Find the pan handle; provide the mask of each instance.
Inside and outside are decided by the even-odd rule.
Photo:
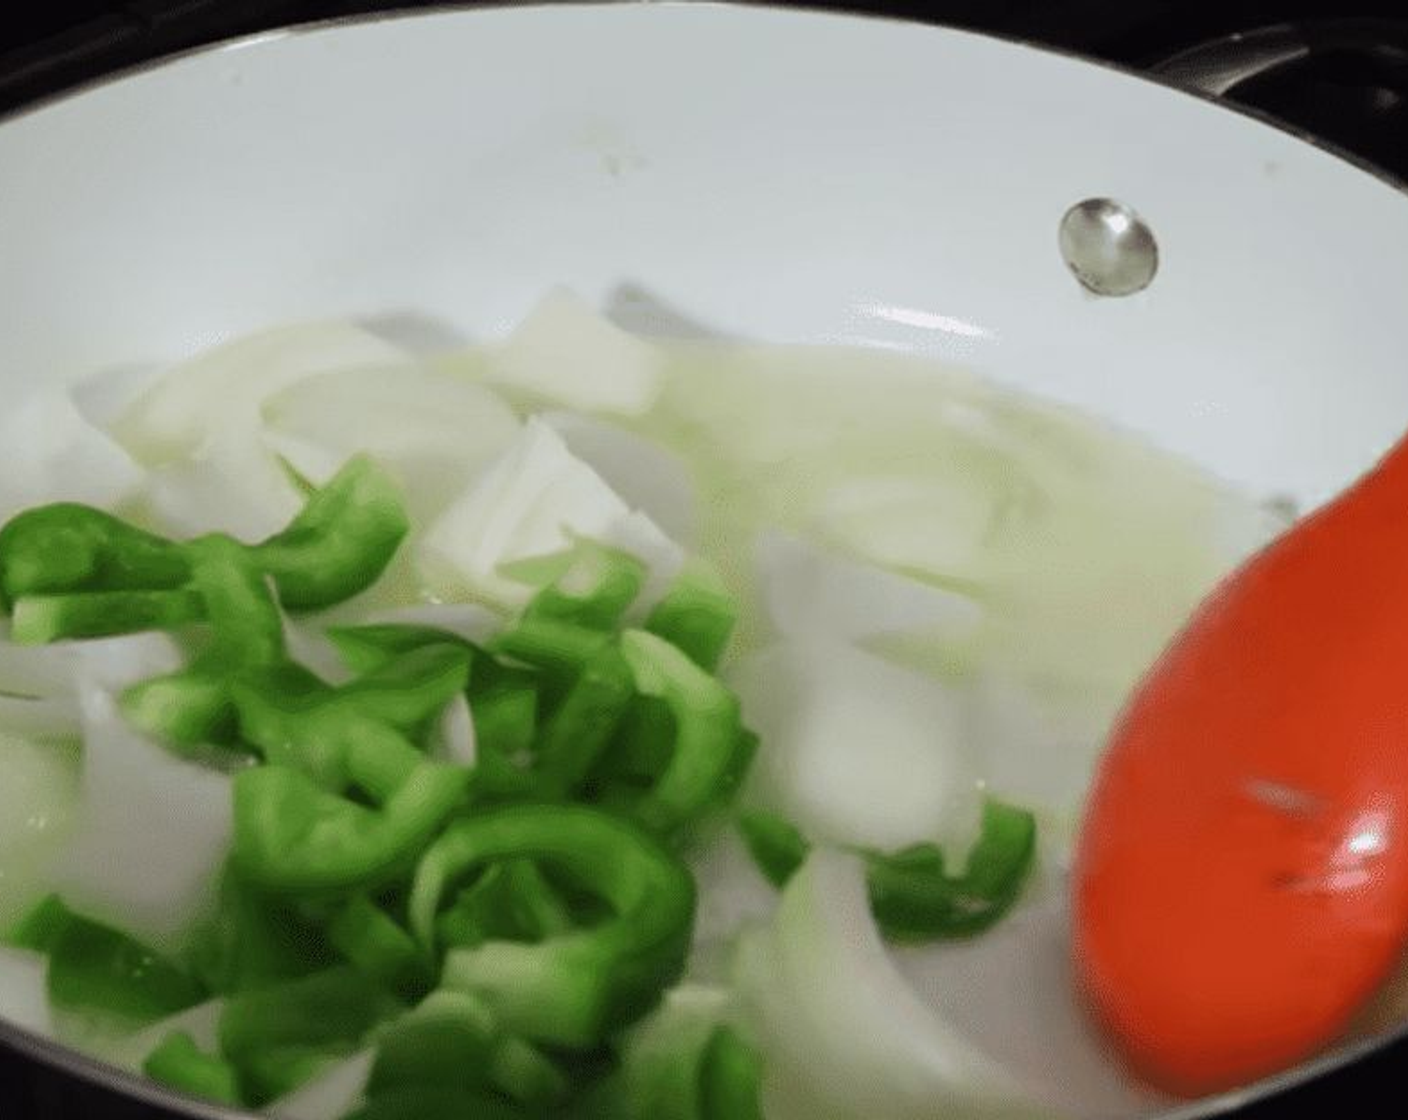
[[[1240,84],[1286,64],[1307,57],[1313,48],[1301,25],[1282,24],[1233,34],[1202,42],[1152,64],[1148,70],[1171,82],[1210,96],[1223,97]]]
[[[1401,178],[1408,178],[1408,20],[1362,18],[1312,20],[1276,25],[1230,35],[1193,46],[1152,65],[1152,74],[1206,96],[1228,100],[1278,118],[1300,131],[1339,147]]]
[[[1194,45],[1153,63],[1148,69],[1168,80],[1217,98],[1235,93],[1236,88],[1305,60],[1356,67],[1364,81],[1376,81],[1392,88],[1408,83],[1408,20],[1368,18],[1344,18],[1290,22],[1234,33]]]

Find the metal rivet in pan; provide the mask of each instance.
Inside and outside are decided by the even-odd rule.
[[[1150,228],[1129,206],[1111,198],[1089,198],[1074,205],[1062,217],[1059,229],[1059,246],[1064,261],[1081,284],[1095,294],[1105,296],[1126,296],[1144,289],[1153,279],[1158,267],[1158,247]]]

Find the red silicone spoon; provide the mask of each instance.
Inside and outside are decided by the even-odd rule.
[[[1245,564],[1214,593],[1147,676],[1118,722],[1095,780],[1078,848],[1074,884],[1076,967],[1096,1013],[1134,1068],[1159,1087],[1191,1096],[1234,1087],[1301,1061],[1334,1040],[1396,966],[1408,936],[1408,449],[1401,443],[1367,476]]]

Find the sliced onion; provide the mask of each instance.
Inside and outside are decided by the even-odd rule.
[[[303,506],[303,495],[266,445],[254,423],[232,419],[227,426],[211,434],[186,458],[168,463],[151,472],[146,499],[159,528],[174,536],[191,537],[211,532],[225,532],[251,544],[282,530]]]
[[[0,944],[0,1018],[13,1025],[43,1037],[53,1037],[55,1032],[46,987],[47,959],[43,954]]]
[[[4,636],[0,638],[0,690],[14,696],[45,697],[72,691],[74,663],[71,649],[67,644],[23,645],[12,642],[8,637],[8,622],[3,627]]]
[[[661,444],[612,423],[575,413],[558,411],[540,414],[540,418],[559,432],[570,452],[591,466],[627,504],[643,512],[670,537],[688,546],[695,541],[697,530],[697,504],[694,485],[687,462]]]
[[[144,463],[161,464],[195,453],[210,437],[232,425],[252,429],[258,427],[260,403],[283,388],[320,372],[364,365],[387,364],[405,360],[404,353],[379,336],[346,322],[319,322],[283,327],[256,333],[216,346],[176,365],[138,397],[111,425],[116,438]]]
[[[341,1120],[361,1101],[375,1058],[376,1050],[366,1049],[330,1065],[300,1087],[265,1106],[265,1112],[279,1120]]]
[[[6,406],[0,421],[0,446],[5,447],[5,469],[0,474],[0,522],[29,507],[56,501],[75,501],[110,509],[127,501],[137,493],[145,473],[120,446],[81,415],[67,389],[50,385]]]
[[[502,452],[519,431],[520,423],[508,405],[491,389],[450,373],[404,363],[389,367],[365,367],[333,371],[306,378],[265,401],[262,412],[274,446],[283,447],[294,466],[308,479],[320,485],[350,456],[363,451],[385,464],[401,485],[414,521],[424,521],[437,514],[471,477]]]
[[[738,984],[763,1042],[768,1074],[764,1112],[773,1120],[966,1120],[970,1118],[1051,1115],[1033,1107],[1012,1076],[945,1018],[919,1000],[893,962],[871,917],[863,863],[858,857],[818,848],[787,886],[772,926],[745,936],[740,955]]]
[[[488,376],[494,383],[510,386],[535,398],[580,411],[635,416],[650,411],[663,388],[664,355],[651,343],[620,329],[571,292],[560,288],[549,293],[525,318],[502,346],[490,354]]]
[[[333,644],[327,637],[321,626],[284,615],[283,630],[286,649],[292,659],[310,670],[324,682],[335,685],[344,683],[353,676]]]
[[[878,475],[839,482],[825,495],[814,514],[815,525],[823,535],[879,564],[926,573],[937,578],[982,579],[988,554],[984,543],[990,533],[1002,501],[1002,489],[994,481],[961,477],[950,478],[922,475]]]
[[[891,634],[922,634],[937,641],[970,639],[982,623],[983,607],[970,596],[915,580],[829,551],[789,534],[770,530],[760,533],[756,542],[760,593],[776,632],[787,637],[814,635],[851,641]]]
[[[135,732],[121,717],[111,694],[91,682],[82,684],[80,694],[84,736],[84,757],[75,831],[56,867],[55,886],[75,909],[133,932],[160,947],[171,946],[207,905],[230,844],[232,828],[231,779],[226,775],[178,758]]]
[[[46,877],[64,848],[78,801],[79,775],[78,756],[71,744],[35,741],[8,728],[0,729],[0,836],[0,929],[6,928],[44,893]]]
[[[638,597],[625,614],[625,621],[629,623],[643,622],[651,609],[664,598],[683,569],[686,559],[683,549],[674,541],[666,536],[656,524],[640,510],[634,510],[610,524],[596,537],[600,541],[637,557],[646,564],[646,578]]]
[[[695,877],[697,896],[694,936],[696,950],[731,941],[746,925],[772,916],[780,895],[761,873],[735,829],[726,828],[721,830],[690,856],[690,865]]]
[[[1040,697],[1029,683],[999,668],[982,667],[970,675],[965,684],[966,727],[985,784],[996,795],[1034,811],[1039,819],[1038,837],[1044,854],[1060,862],[1067,860],[1091,776],[1106,731],[1104,717],[1080,701],[1065,707],[1049,697]]]
[[[134,1071],[140,1071],[147,1057],[174,1032],[183,1032],[189,1035],[198,1048],[207,1052],[216,1052],[219,1048],[219,1022],[225,1006],[224,998],[209,1000],[151,1024],[134,1033],[100,1043],[101,1057],[115,1065]]]
[[[1064,876],[1052,871],[1035,888],[1029,901],[981,937],[898,949],[893,953],[899,971],[924,1003],[1005,1068],[1027,1093],[1052,1112],[1085,1117],[1132,1118],[1173,1104],[1124,1075],[1118,1060],[1107,1049],[1078,998],[1078,985],[1071,969],[1068,894]]]
[[[436,733],[436,754],[445,761],[465,767],[473,767],[477,758],[475,731],[468,702],[464,694],[458,694],[448,703],[437,724]]]
[[[81,686],[86,682],[114,693],[145,679],[176,671],[185,663],[181,649],[170,636],[158,632],[145,632],[98,639],[61,643],[74,659],[75,667],[70,686],[76,696],[81,695]]]
[[[62,698],[29,698],[0,695],[0,726],[4,731],[29,738],[44,739],[73,737],[80,733],[81,723],[76,702]]]
[[[510,608],[525,605],[534,589],[501,576],[499,567],[510,561],[553,553],[568,547],[573,534],[588,537],[631,551],[645,561],[658,581],[683,561],[682,551],[642,514],[633,511],[588,465],[572,455],[559,435],[543,421],[530,419],[519,437],[428,529],[419,547],[421,567],[430,590],[444,600],[482,599]]]
[[[962,699],[937,680],[906,670],[841,641],[813,638],[783,642],[748,656],[729,675],[742,703],[746,722],[762,737],[748,791],[750,798],[788,817],[809,836],[830,842],[894,849],[922,841],[938,842],[958,864],[978,835],[982,801],[977,763],[966,740]]]

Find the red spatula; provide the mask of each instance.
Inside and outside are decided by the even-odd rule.
[[[1118,722],[1097,773],[1080,837],[1074,876],[1076,967],[1096,1014],[1134,1068],[1159,1087],[1191,1096],[1233,1087],[1294,1064],[1333,1042],[1397,965],[1408,935],[1408,446],[1401,443],[1369,475],[1250,560],[1212,595],[1147,676]]]

